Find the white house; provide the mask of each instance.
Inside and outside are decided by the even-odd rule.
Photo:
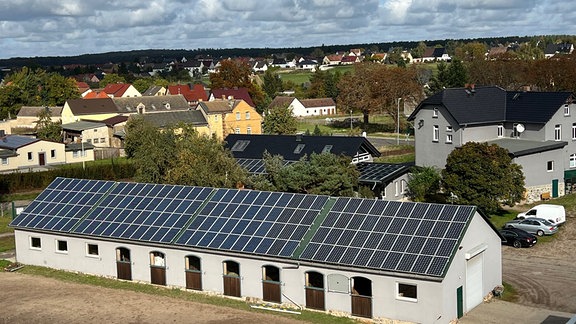
[[[291,108],[294,116],[296,117],[319,116],[336,115],[336,104],[332,98],[298,99],[294,97],[282,96],[276,96],[267,109],[271,109],[285,105]]]
[[[472,206],[445,205],[259,191],[57,178],[10,224],[15,229],[16,257],[21,263],[182,288],[325,311],[335,312],[383,321],[396,320],[423,323],[450,323],[482,302],[484,297],[501,283],[501,239],[494,227]]]

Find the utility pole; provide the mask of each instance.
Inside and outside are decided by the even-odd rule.
[[[397,101],[397,127],[396,131],[397,139],[397,145],[399,145],[399,140],[400,122],[400,112],[399,105],[402,98],[398,98]]]

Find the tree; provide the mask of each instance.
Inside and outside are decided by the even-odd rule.
[[[413,170],[413,172],[409,174],[408,181],[408,191],[412,201],[419,202],[426,201],[426,197],[436,194],[440,191],[441,181],[441,175],[439,170],[433,167],[422,167]]]
[[[261,88],[251,81],[252,70],[249,64],[242,61],[229,59],[222,61],[218,71],[215,73],[211,73],[209,77],[210,79],[212,89],[242,87],[247,89],[259,113],[263,111],[263,104],[265,100],[265,95]]]
[[[263,87],[262,85],[263,90],[269,98],[274,98],[278,92],[281,92],[283,87],[283,83],[281,78],[280,77],[277,73],[274,73],[269,70],[267,70],[264,75],[263,78]]]
[[[209,137],[198,134],[192,127],[188,126],[180,125],[181,132],[178,136],[176,148],[176,155],[170,164],[169,169],[164,179],[166,183],[184,185],[215,187],[234,188],[239,184],[243,184],[247,183],[248,175],[246,171],[239,166],[229,150],[228,152],[221,143],[214,137]]]
[[[448,156],[446,166],[442,173],[444,191],[455,196],[455,202],[461,204],[468,204],[475,205],[486,213],[491,214],[497,211],[502,203],[512,206],[521,200],[524,192],[524,177],[521,167],[513,162],[507,150],[494,144],[469,142],[458,148],[454,149]]]
[[[46,77],[41,88],[40,95],[42,99],[41,104],[49,106],[63,106],[67,100],[72,99],[80,98],[80,94],[78,88],[76,80],[72,78],[66,78],[56,73],[49,73]]]
[[[268,134],[275,134],[279,135],[286,134],[292,134],[296,133],[297,129],[297,122],[296,118],[292,115],[292,110],[287,104],[282,106],[274,107],[268,111],[264,117],[263,126],[263,131]]]
[[[442,62],[438,63],[437,67],[438,71],[436,75],[432,77],[429,87],[429,92],[433,94],[443,90],[443,89],[457,87],[463,87],[466,83],[468,78],[466,68],[460,60],[455,59],[449,64]]]
[[[258,180],[253,182],[255,189],[262,190],[272,190],[288,192],[314,194],[336,196],[354,196],[354,190],[358,185],[358,181],[359,173],[355,165],[351,164],[350,158],[339,156],[329,153],[323,153],[319,154],[313,153],[308,157],[304,157],[298,161],[285,166],[282,158],[277,156],[272,156],[265,154],[264,158],[266,169],[266,174],[255,178]]]
[[[53,122],[51,119],[52,115],[50,110],[46,107],[46,108],[41,110],[37,115],[38,119],[36,123],[35,130],[37,138],[50,141],[58,142],[62,142],[62,130],[61,121],[57,122]]]

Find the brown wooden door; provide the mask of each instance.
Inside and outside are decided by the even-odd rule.
[[[361,317],[372,318],[372,298],[367,296],[356,295],[352,295],[352,315]]]
[[[151,283],[153,284],[162,285],[166,285],[166,271],[165,267],[153,266],[151,266]]]
[[[241,297],[240,282],[240,278],[237,276],[231,276],[225,275],[223,276],[224,282],[224,295],[230,296]]]
[[[324,297],[324,288],[306,287],[306,307],[308,308],[321,310],[325,310]]]
[[[202,283],[201,272],[199,271],[190,270],[186,270],[186,288],[189,289],[198,290],[202,290]]]
[[[39,164],[40,166],[44,166],[46,164],[45,159],[45,153],[39,153]]]
[[[263,281],[263,300],[265,301],[277,303],[281,303],[281,286],[280,282],[270,281]]]
[[[128,280],[132,280],[131,269],[131,263],[129,262],[121,261],[117,261],[117,278],[119,279]]]

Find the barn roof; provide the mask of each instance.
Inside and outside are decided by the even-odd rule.
[[[444,277],[470,223],[477,213],[475,206],[466,206],[405,202],[261,191],[77,179],[57,178],[9,225],[19,230],[28,230],[144,244],[161,244],[176,248],[194,248],[208,252],[243,255],[254,258],[263,257],[367,270],[421,277],[439,281]]]

